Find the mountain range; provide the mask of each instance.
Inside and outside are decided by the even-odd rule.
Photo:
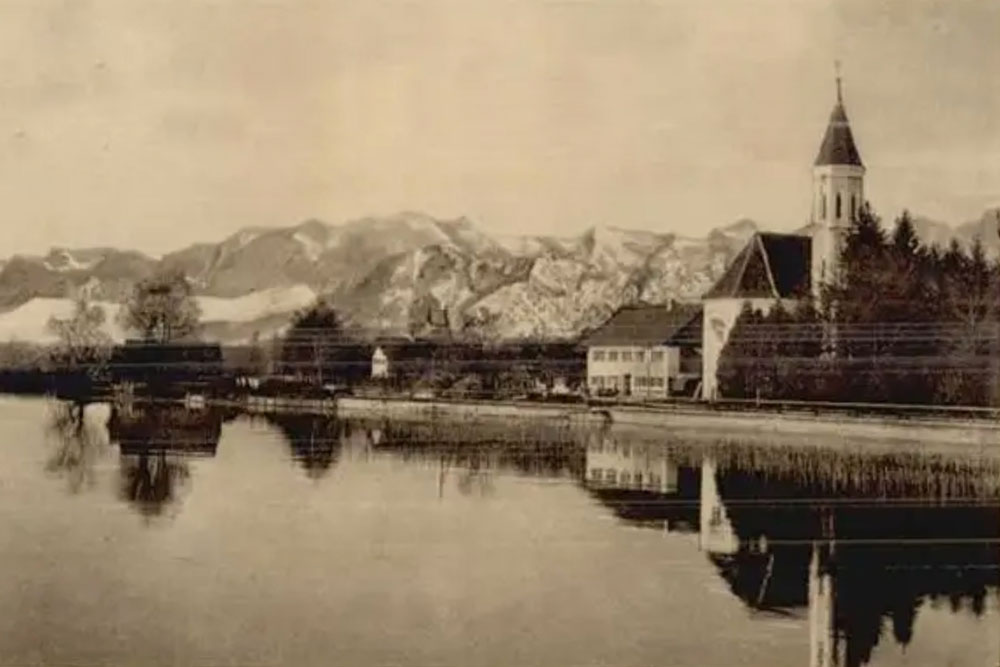
[[[287,228],[245,228],[218,243],[197,244],[156,259],[134,251],[111,248],[72,249],[54,248],[45,256],[15,256],[0,263],[0,339],[45,340],[47,317],[69,313],[69,294],[82,291],[114,312],[135,282],[160,270],[180,270],[186,275],[201,305],[207,335],[230,342],[269,336],[286,327],[291,313],[322,295],[331,298],[350,325],[375,333],[422,333],[443,327],[491,338],[575,335],[600,323],[619,306],[628,303],[697,299],[716,279],[759,225],[747,218],[712,230],[702,238],[598,226],[571,237],[490,235],[465,218],[442,220],[414,211],[390,216],[365,218],[334,225],[313,219]],[[923,241],[945,245],[953,237],[965,244],[980,236],[991,255],[1000,252],[995,209],[976,220],[955,227],[917,216],[914,224]],[[110,322],[109,329],[117,339],[125,334]]]

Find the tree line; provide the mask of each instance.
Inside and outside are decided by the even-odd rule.
[[[819,300],[805,299],[792,308],[779,304],[766,313],[746,305],[736,321],[721,354],[717,379],[723,397],[746,398],[981,406],[1000,405],[1000,260],[989,260],[978,237],[967,249],[953,239],[946,249],[919,242],[910,214],[904,212],[888,232],[875,212],[866,204],[851,224],[842,249],[840,279],[823,289]]]

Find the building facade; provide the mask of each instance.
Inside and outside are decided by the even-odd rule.
[[[842,250],[850,226],[864,202],[864,168],[844,108],[840,80],[838,76],[836,101],[813,167],[812,196],[809,224],[804,234],[756,233],[733,260],[723,275],[704,297],[702,397],[711,400],[719,398],[717,375],[720,358],[734,324],[745,304],[766,314],[779,303],[789,309],[808,297],[819,301],[824,287],[840,279]]]
[[[587,386],[590,393],[596,395],[630,396],[642,398],[665,398],[672,393],[693,392],[701,374],[701,305],[674,304],[669,306],[631,306],[622,308],[582,342],[587,349]]]

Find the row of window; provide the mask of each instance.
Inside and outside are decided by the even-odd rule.
[[[628,350],[610,350],[596,349],[591,352],[591,357],[592,361],[608,361],[615,362],[620,360],[624,362],[645,362],[646,358],[645,351],[641,350],[636,351]],[[664,358],[664,352],[661,350],[655,350],[650,352],[650,361],[655,362],[662,362]]]
[[[589,377],[589,384],[593,387],[599,389],[618,389],[623,386],[624,382],[623,378],[619,376],[603,376],[593,375]],[[631,378],[633,387],[638,388],[662,388],[666,386],[664,377],[660,376],[635,376]]]
[[[827,215],[827,198],[825,192],[820,192],[820,219],[826,219]],[[842,219],[842,201],[840,193],[837,193],[835,197],[835,219]],[[852,193],[850,200],[851,216],[851,220],[855,219],[857,215],[857,202],[856,198]]]
[[[620,471],[613,469],[608,469],[592,468],[589,474],[591,481],[599,483],[612,484],[623,486],[632,486],[638,488],[643,488],[644,484],[648,488],[659,488],[661,484],[661,478],[659,474],[651,473],[645,476],[640,472],[634,472],[626,470]]]

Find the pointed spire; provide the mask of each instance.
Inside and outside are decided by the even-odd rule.
[[[843,105],[842,92],[841,64],[838,59],[835,63],[836,93],[837,91],[837,105]]]
[[[836,103],[830,117],[828,126],[815,162],[815,166],[841,165],[863,166],[858,150],[856,146],[843,103],[842,88],[842,79],[840,69],[840,60],[835,62]]]

